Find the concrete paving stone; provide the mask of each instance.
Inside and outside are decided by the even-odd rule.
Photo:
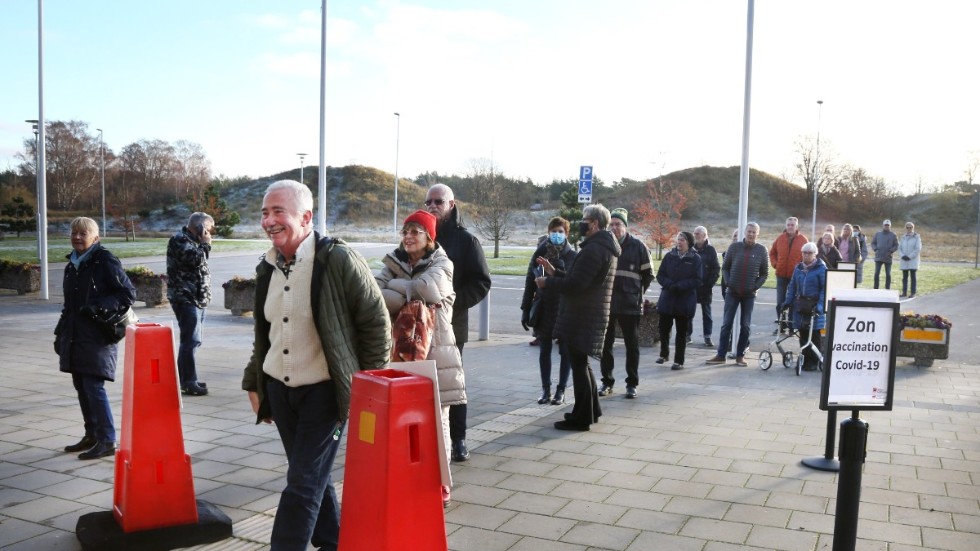
[[[4,551],[34,551],[39,549],[43,549],[47,551],[75,551],[80,548],[79,543],[73,532],[66,532],[59,530],[52,530],[26,540],[9,546],[4,547]]]
[[[745,488],[726,486],[714,486],[709,493],[707,497],[712,500],[719,501],[724,501],[732,503],[741,503],[753,505],[763,505],[767,500],[769,496],[769,492]]]
[[[192,442],[205,442],[210,443],[230,435],[228,432],[215,429],[209,426],[205,428],[201,427],[185,427],[183,433],[185,444],[189,441]],[[266,439],[258,439],[252,443],[264,441]],[[228,445],[234,445],[234,442],[229,442]],[[201,419],[207,419],[205,416]],[[236,446],[239,447],[247,447],[245,446]]]
[[[0,532],[0,548],[5,549],[12,545],[28,540],[42,534],[52,531],[51,527],[6,516],[0,514],[0,525],[3,529]]]
[[[25,446],[18,444],[20,447],[0,455],[0,461],[18,464],[28,464],[32,465],[37,462],[56,457],[63,453],[44,449]]]
[[[29,491],[33,491],[46,486],[71,479],[71,476],[55,472],[38,469],[33,470],[0,480],[0,485],[12,488]]]
[[[520,536],[464,526],[454,531],[448,538],[448,546],[451,551],[468,551],[478,549],[482,551],[506,551],[512,548],[521,538]]]
[[[939,458],[929,457],[921,457],[913,455],[890,453],[891,464],[901,466],[907,466],[919,468],[941,469],[941,461]]]
[[[896,524],[917,526],[948,530],[954,530],[953,517],[952,513],[937,511],[929,511],[916,508],[894,507],[889,507],[888,521]]]
[[[553,516],[578,520],[585,522],[593,522],[605,524],[614,524],[627,511],[626,507],[621,506],[608,503],[600,503],[582,500],[570,500]]]
[[[600,457],[589,467],[596,469],[625,474],[637,474],[646,466],[645,462],[600,455]]]
[[[631,455],[631,459],[647,462],[653,464],[659,464],[674,465],[684,458],[686,454],[658,449],[640,449]]]
[[[915,477],[924,480],[929,480],[950,483],[972,485],[976,484],[970,472],[957,470],[942,469],[938,465],[934,467],[924,467],[916,469]]]
[[[510,473],[493,470],[470,468],[463,467],[453,471],[453,478],[454,484],[472,484],[482,486],[494,486],[512,474]]]
[[[557,518],[547,515],[543,515],[523,512],[515,515],[495,529],[504,532],[533,537],[546,540],[558,540],[576,525],[576,521],[571,519]]]
[[[805,480],[801,495],[806,495],[830,498],[836,498],[838,491],[838,484],[835,482],[825,481]]]
[[[569,481],[575,481],[589,483],[595,483],[605,475],[605,472],[588,468],[584,468],[565,465],[559,465],[547,474],[548,477],[555,479]]]
[[[643,551],[660,550],[683,551],[703,551],[706,543],[703,539],[666,534],[653,531],[642,531],[626,549],[626,551]]]
[[[503,473],[521,474],[535,476],[541,476],[545,475],[557,467],[556,465],[539,461],[519,459],[514,459],[500,463],[495,468]]]
[[[725,521],[756,524],[781,528],[786,528],[788,524],[790,516],[794,512],[784,509],[774,508],[755,505],[749,505],[741,503],[732,503],[730,507],[723,518]]]
[[[941,448],[933,444],[932,446],[926,445],[917,445],[915,451],[916,455],[920,455],[928,457],[937,457],[943,459],[945,465],[945,460],[965,460],[963,451],[959,449]]]
[[[554,515],[572,500],[556,496],[550,495],[531,494],[522,492],[516,492],[497,504],[499,508],[521,512],[545,515]]]
[[[786,509],[796,511],[806,511],[818,513],[822,513],[833,509],[828,509],[828,499],[821,497],[800,495],[796,493],[791,493],[772,491],[769,497],[765,504],[768,507]]]
[[[288,464],[284,455],[280,454],[266,453],[256,453],[236,460],[233,464],[260,469],[275,470],[278,472],[288,467]]]
[[[953,513],[952,516],[953,525],[956,531],[969,533],[980,534],[980,516]]]
[[[802,488],[805,481],[803,480],[752,474],[744,486],[750,488],[785,493],[794,493],[798,494],[802,492]]]
[[[958,460],[946,458],[941,458],[942,469],[956,470],[970,472],[972,477],[980,474],[980,461],[976,460]]]
[[[973,485],[950,483],[946,483],[947,496],[968,499],[980,500],[980,487]]]
[[[670,431],[663,431],[658,434],[658,438],[675,443],[691,443],[693,444],[700,443],[704,437],[704,435],[699,433],[691,433],[675,430]]]
[[[462,503],[445,514],[447,522],[468,526],[490,530],[495,530],[509,520],[513,518],[520,513],[510,510],[472,504]],[[513,531],[508,532],[519,533]]]
[[[893,543],[899,543],[911,545],[919,545],[923,544],[922,528],[918,526],[905,525],[888,522],[882,522],[863,519],[858,523],[858,529],[857,534],[859,538],[872,541],[879,541]]]
[[[799,530],[814,533],[826,533],[830,534],[834,533],[835,515],[817,513],[794,511],[784,527],[794,530]]]
[[[560,541],[583,545],[605,550],[626,550],[641,532],[637,530],[613,526],[607,526],[586,522],[579,522],[562,537]]]
[[[510,497],[517,494],[517,492],[496,488],[492,486],[486,486],[470,483],[462,484],[454,480],[455,485],[452,491],[452,497],[454,502],[469,503],[494,507],[498,505]]]
[[[663,511],[670,513],[686,515],[694,517],[700,517],[716,519],[723,519],[731,505],[731,503],[720,501],[677,496],[672,496],[669,502],[664,506]]]
[[[548,456],[549,452],[536,447],[522,446],[506,446],[501,448],[493,454],[499,460],[508,458],[513,459],[519,459],[536,461],[541,460]]]
[[[555,489],[550,492],[550,495],[571,500],[579,500],[595,502],[604,502],[616,489],[589,483],[572,481],[565,481],[558,485]]]
[[[752,524],[700,518],[692,518],[682,528],[679,535],[684,536],[736,544],[743,543],[751,530]]]
[[[657,492],[669,495],[692,497],[693,498],[705,498],[713,487],[712,484],[666,479],[662,479],[654,486],[653,490]]]
[[[721,542],[708,541],[702,551],[761,551],[762,548],[752,547],[741,544],[733,544]]]
[[[222,506],[235,507],[239,507],[244,504],[251,503],[273,492],[268,491],[247,486],[227,484],[223,484],[215,488],[207,490],[195,487],[197,498]]]
[[[632,528],[640,530],[651,530],[668,534],[676,534],[690,518],[686,515],[667,513],[660,511],[644,509],[630,508],[617,520],[616,525],[628,528]]]
[[[240,465],[224,462],[201,459],[192,459],[192,472],[195,478],[202,479],[210,479],[240,469]]]
[[[686,455],[679,462],[680,465],[698,469],[708,469],[716,471],[728,471],[733,462],[731,458],[697,455]]]
[[[802,531],[763,526],[754,526],[745,541],[747,545],[771,549],[778,549],[782,551],[811,551],[815,549],[818,538],[818,534]]]
[[[897,491],[936,495],[943,496],[947,495],[947,484],[937,481],[923,480],[916,478],[894,477],[889,477],[888,480],[890,488]]]
[[[267,470],[248,467],[244,467],[229,472],[212,477],[214,481],[245,486],[259,486],[274,482],[279,482],[283,479],[281,473]]]
[[[751,475],[762,475],[772,477],[778,477],[784,469],[783,465],[759,462],[761,461],[743,460],[732,460],[727,470],[734,473],[743,473]]]
[[[65,514],[54,517],[45,521],[42,523],[55,529],[70,533],[74,537],[75,532],[77,525],[78,519],[85,514],[111,511],[111,508],[102,508],[90,505],[86,505],[78,509]]]
[[[952,497],[924,495],[919,496],[919,508],[927,510],[945,511],[946,512],[976,515],[980,514],[980,505],[977,500]]]
[[[31,522],[36,522],[40,523],[52,518],[69,512],[76,511],[84,507],[82,503],[51,496],[42,496],[42,497],[4,508],[3,514],[7,516]]]
[[[562,483],[556,480],[543,477],[520,474],[514,474],[495,485],[497,488],[540,494],[548,494]]]
[[[748,441],[740,442],[737,441],[730,444],[726,444],[716,441],[710,441],[710,437],[707,442],[718,447],[713,456],[740,461],[757,462],[761,461],[764,455],[764,450],[759,450],[747,449]]]
[[[528,537],[524,537],[507,551],[586,551],[586,547],[584,546],[554,541],[550,541],[537,538]]]
[[[730,472],[705,468],[700,468],[691,480],[691,482],[695,482],[716,485],[721,485],[739,487],[744,487],[750,475],[744,473]]]
[[[908,507],[913,508],[917,506],[918,502],[917,494],[913,492],[908,492],[904,490],[884,489],[866,487],[862,487],[861,492],[861,501],[868,503],[877,503],[886,505]]]
[[[598,456],[602,458],[619,459],[628,459],[634,454],[636,450],[632,445],[632,441],[628,440],[621,445],[594,444],[590,445],[585,451],[585,453]]]
[[[73,500],[82,498],[93,494],[112,489],[113,485],[104,482],[75,477],[70,477],[59,482],[55,482],[56,478],[52,477],[47,481],[55,483],[33,490],[40,494]]]
[[[647,477],[668,479],[682,481],[690,481],[697,472],[696,468],[672,464],[652,463],[642,469],[641,474]]]
[[[597,483],[603,485],[613,488],[622,488],[646,491],[652,489],[659,479],[638,475],[613,471],[609,471]]]

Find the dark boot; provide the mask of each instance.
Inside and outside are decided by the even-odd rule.
[[[116,450],[116,443],[113,441],[99,441],[89,450],[79,454],[78,458],[83,460],[96,459],[114,455]]]
[[[565,386],[558,386],[554,395],[551,401],[551,405],[561,405],[565,403],[565,396],[564,398],[565,390]]]
[[[96,440],[94,436],[90,434],[85,434],[81,440],[78,443],[64,447],[64,451],[71,453],[87,450],[91,448],[96,444]]]
[[[541,396],[537,402],[540,406],[546,404],[550,402],[551,398],[550,386],[543,386],[542,389],[543,391]]]

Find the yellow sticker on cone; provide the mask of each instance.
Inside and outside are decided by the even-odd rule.
[[[370,411],[361,411],[359,417],[359,425],[358,436],[359,440],[371,444],[375,444],[376,423],[377,417],[375,413]]]

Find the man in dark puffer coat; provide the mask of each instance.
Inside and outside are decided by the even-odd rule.
[[[601,415],[595,378],[588,361],[588,356],[601,357],[609,314],[614,280],[621,249],[614,237],[606,230],[610,220],[610,211],[600,204],[584,207],[582,220],[579,224],[579,233],[585,237],[579,252],[568,269],[565,277],[558,278],[550,276],[537,278],[535,282],[539,288],[556,290],[560,295],[559,312],[554,335],[562,340],[571,361],[575,401],[573,411],[565,415],[565,420],[556,422],[554,427],[560,430],[586,431]],[[554,274],[554,268],[544,259],[539,260],[547,274]]]

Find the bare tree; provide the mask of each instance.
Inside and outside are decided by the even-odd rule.
[[[514,205],[512,200],[513,194],[508,191],[507,179],[496,173],[492,161],[484,158],[470,160],[468,176],[473,182],[473,194],[478,207],[478,211],[474,219],[474,226],[483,236],[494,243],[494,249],[493,258],[499,258],[500,241],[506,239],[512,229],[514,221]]]
[[[181,201],[193,195],[201,195],[211,179],[211,171],[210,162],[202,146],[196,143],[185,140],[179,140],[174,143],[173,149],[175,158],[175,199]]]
[[[99,147],[98,140],[87,132],[88,124],[80,121],[54,121],[47,124],[45,131],[45,168],[47,185],[51,192],[51,200],[57,208],[68,211],[74,209],[80,197],[86,192],[94,188],[98,180],[98,169]],[[23,175],[36,175],[37,159],[37,140],[27,139],[24,142],[24,152],[17,155],[24,162],[18,167]]]
[[[803,179],[808,196],[813,196],[815,186],[819,194],[828,191],[841,180],[842,169],[837,165],[834,153],[825,141],[818,150],[816,140],[810,136],[802,136],[796,141],[795,148],[799,158],[795,166],[796,175]]]

